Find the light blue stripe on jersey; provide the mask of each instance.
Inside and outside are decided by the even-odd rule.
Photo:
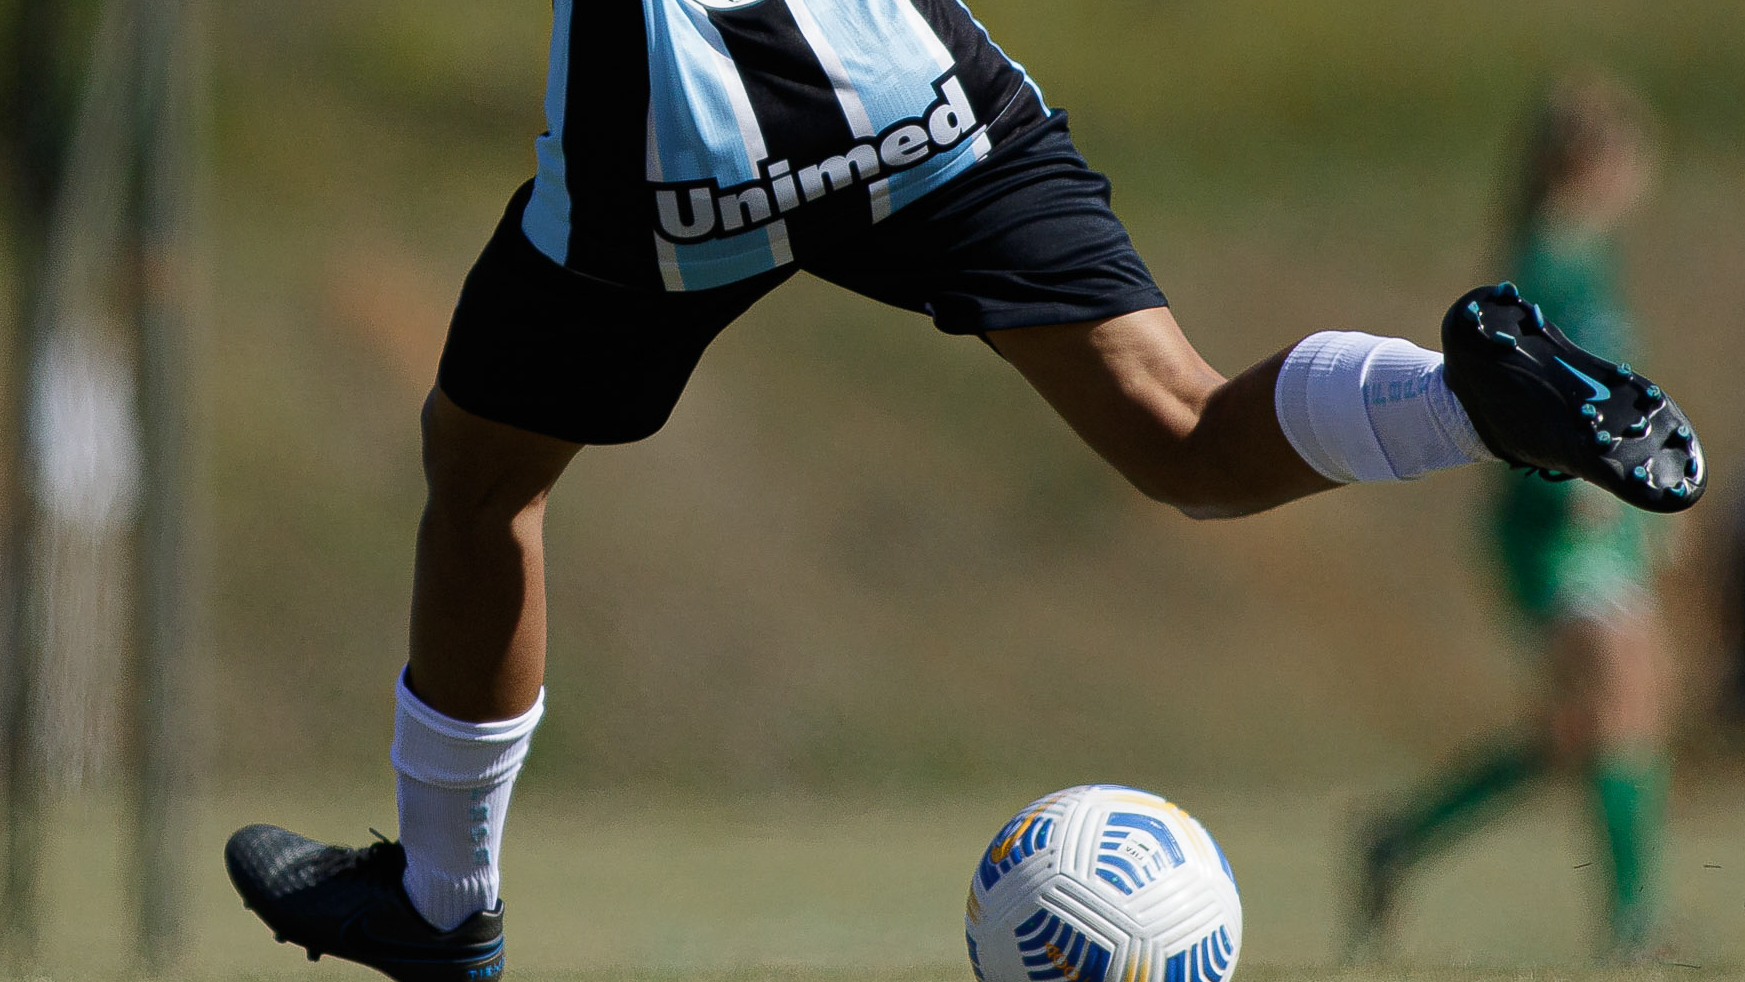
[[[715,179],[724,187],[754,180],[766,151],[747,95],[720,36],[701,7],[681,0],[643,0],[648,44],[651,106],[648,177],[656,182],[679,182]],[[780,246],[772,237],[772,228],[765,227],[715,241],[687,244],[661,243],[663,274],[669,289],[701,289],[736,281],[792,260],[783,240]]]
[[[675,245],[657,237],[657,244],[668,289],[701,290],[727,285],[770,270],[791,261],[791,256],[779,263],[773,258],[767,230],[760,229],[725,238]],[[679,281],[675,283],[670,277],[674,271],[666,266],[669,261],[675,263]]]
[[[844,113],[857,137],[867,138],[898,122],[913,117],[940,97],[934,83],[955,66],[952,54],[911,0],[787,0],[802,30],[837,89]],[[988,141],[980,135],[950,153],[936,156],[917,166],[871,184],[873,220],[877,221],[951,179],[989,151]],[[1021,65],[1006,59],[1035,89]],[[988,120],[977,120],[973,130],[985,126]]]
[[[522,218],[522,231],[539,251],[559,264],[566,262],[571,226],[571,202],[566,183],[566,165],[562,146],[567,96],[570,28],[572,16],[572,0],[554,0],[552,38],[544,109],[547,121],[547,132],[535,140],[537,168],[532,196]]]
[[[759,146],[748,147],[748,132],[736,112],[735,102],[744,103],[743,87],[733,69],[722,38],[709,21],[705,10],[681,0],[643,0],[646,21],[653,127],[659,162],[651,160],[651,170],[658,167],[660,181],[679,182],[718,178],[724,187],[757,178],[753,163],[762,156],[761,135],[751,131]]]
[[[826,68],[839,70],[863,108],[872,132],[855,134],[866,137],[915,114],[938,98],[933,83],[951,67],[954,59],[909,0],[801,0],[834,52],[836,64]]]
[[[937,155],[919,167],[892,175],[888,181],[889,207],[893,212],[912,202],[933,189],[942,185],[981,159],[992,148],[985,132],[963,142],[948,153]]]

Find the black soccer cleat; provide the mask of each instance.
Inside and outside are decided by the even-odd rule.
[[[1470,291],[1454,303],[1442,322],[1446,382],[1467,412],[1479,437],[1491,452],[1512,466],[1528,468],[1553,481],[1577,476],[1602,487],[1633,506],[1656,512],[1676,512],[1693,505],[1706,488],[1707,468],[1697,437],[1686,415],[1659,387],[1622,364],[1607,361],[1576,346],[1509,282]]]
[[[494,910],[476,912],[451,931],[437,931],[418,914],[401,884],[406,862],[402,845],[384,840],[362,849],[329,846],[271,825],[250,825],[234,833],[225,846],[225,866],[243,900],[274,932],[276,940],[304,946],[312,962],[325,954],[363,964],[402,982],[479,982],[501,978],[504,966],[501,901]]]

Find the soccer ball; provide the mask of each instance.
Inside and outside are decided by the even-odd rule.
[[[1024,808],[996,833],[972,877],[966,912],[967,951],[976,976],[982,982],[1225,982],[1235,970],[1243,925],[1239,897],[1231,867],[1205,827],[1175,805],[1156,795],[1121,786],[1090,784],[1044,796]]]

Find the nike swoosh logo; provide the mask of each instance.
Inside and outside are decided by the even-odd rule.
[[[1569,364],[1560,357],[1554,357],[1557,362],[1592,389],[1593,395],[1585,401],[1592,402],[1598,402],[1608,399],[1612,393],[1609,388]]]

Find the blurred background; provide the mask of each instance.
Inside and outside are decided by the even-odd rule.
[[[1406,486],[1353,488],[1241,522],[1194,524],[1127,489],[984,345],[802,277],[766,300],[716,342],[667,428],[644,444],[584,451],[552,499],[547,536],[552,618],[548,710],[517,797],[504,893],[516,908],[518,966],[875,964],[968,977],[959,948],[962,886],[986,837],[1031,797],[1068,784],[1119,780],[1175,797],[1220,835],[1245,890],[1248,965],[1315,964],[1334,957],[1352,816],[1461,744],[1512,718],[1533,696],[1520,633],[1500,612],[1475,504],[1504,468],[1473,467]],[[187,978],[295,971],[300,953],[276,946],[230,896],[217,857],[232,826],[266,820],[352,844],[392,827],[391,684],[404,656],[413,531],[422,501],[416,422],[460,283],[513,189],[533,170],[550,16],[547,4],[449,0],[127,5],[136,26],[177,7],[167,74],[118,76],[119,103],[161,81],[173,134],[168,168],[107,177],[100,105],[106,6],[87,0],[62,7],[47,47],[9,37],[0,64],[48,57],[55,91],[14,91],[9,123],[55,108],[77,140],[52,188],[76,190],[51,275],[25,236],[47,190],[22,187],[5,225],[8,435],[9,533],[38,543],[22,573],[59,568],[29,683],[7,688],[12,771],[29,766],[42,837],[24,860],[41,870],[31,971],[57,977],[127,977],[142,837],[132,829],[144,765],[177,882],[176,963]],[[1738,508],[1737,365],[1745,339],[1745,6],[1723,0],[1420,3],[1154,0],[978,0],[976,14],[1070,116],[1081,151],[1115,180],[1115,203],[1195,345],[1226,374],[1322,328],[1398,334],[1434,348],[1445,305],[1471,285],[1501,278],[1499,223],[1531,100],[1558,73],[1597,66],[1641,91],[1659,115],[1662,180],[1624,235],[1626,286],[1650,350],[1641,367],[1672,391],[1701,428],[1715,475],[1707,501],[1659,526],[1680,551],[1668,587],[1684,699],[1671,845],[1681,946],[1709,965],[1745,957],[1745,787],[1718,692],[1729,665],[1716,588]],[[1593,857],[1579,794],[1551,791],[1425,880],[1403,932],[1403,957],[1427,964],[1555,963],[1586,958],[1594,896],[1575,866]],[[128,563],[152,555],[151,515],[180,531],[166,560],[180,585],[168,661],[152,660]],[[110,221],[155,173],[179,174],[167,273]],[[173,357],[135,375],[156,296],[177,297]],[[174,468],[154,487],[149,456],[166,413]],[[24,394],[48,376],[71,380],[34,410]],[[60,305],[46,323],[19,314],[28,297]],[[38,0],[0,0],[9,23],[24,23]]]

